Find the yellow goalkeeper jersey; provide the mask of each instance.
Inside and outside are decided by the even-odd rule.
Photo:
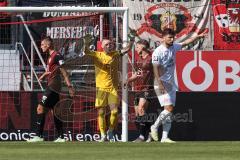
[[[118,51],[114,51],[108,54],[104,52],[92,51],[87,50],[86,52],[85,50],[85,54],[94,57],[95,70],[96,86],[98,88],[105,89],[109,89],[113,87],[116,88],[118,87],[119,80],[118,76],[119,58],[119,53]]]

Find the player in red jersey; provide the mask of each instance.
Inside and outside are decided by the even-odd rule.
[[[41,48],[44,54],[49,54],[49,57],[47,61],[47,71],[39,78],[40,82],[43,78],[47,77],[47,87],[43,95],[41,100],[38,105],[37,110],[37,118],[36,125],[37,135],[26,141],[29,142],[40,142],[44,140],[43,137],[43,132],[45,121],[45,116],[47,112],[49,109],[53,109],[56,104],[59,100],[59,94],[61,90],[61,75],[63,76],[67,86],[69,89],[70,96],[74,96],[74,90],[68,77],[68,75],[66,71],[63,66],[64,62],[63,58],[58,52],[54,50],[52,40],[49,37],[45,38],[41,41]],[[53,142],[65,142],[65,140],[63,136],[63,128],[62,130],[63,124],[61,120],[59,120],[54,114],[54,121],[58,134],[58,138]]]
[[[134,82],[136,92],[134,102],[136,117],[136,124],[140,134],[139,137],[133,142],[140,142],[145,141],[146,137],[146,136],[150,130],[150,124],[147,116],[146,111],[149,105],[150,101],[152,97],[153,85],[153,73],[151,59],[151,53],[149,50],[149,45],[148,41],[144,40],[141,40],[137,42],[136,46],[136,50],[139,56],[139,58],[135,64],[134,68],[135,68],[136,72],[134,72],[130,78],[126,81],[124,85],[130,84]]]

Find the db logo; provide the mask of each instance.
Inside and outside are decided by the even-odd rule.
[[[228,91],[240,91],[240,53],[232,51],[205,51],[201,52],[201,51],[197,52],[189,51],[182,51],[177,54],[176,70],[177,76],[177,80],[180,91],[205,91],[209,92]]]

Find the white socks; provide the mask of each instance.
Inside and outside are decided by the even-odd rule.
[[[171,128],[171,116],[168,116],[162,123],[163,126],[162,139],[164,139],[168,138],[168,134]]]
[[[160,125],[162,124],[163,126],[162,139],[164,139],[168,138],[168,134],[171,128],[171,121],[172,113],[167,110],[163,110],[159,115],[156,121],[155,122],[151,127],[153,129],[157,131]]]
[[[159,127],[168,116],[170,116],[171,118],[172,113],[167,110],[163,110],[159,115],[157,119],[153,125],[152,126],[153,128],[157,130]]]

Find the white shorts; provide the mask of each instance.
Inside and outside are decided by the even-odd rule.
[[[154,89],[159,101],[159,103],[160,103],[162,107],[169,105],[171,105],[175,106],[176,98],[176,90],[174,89],[171,91],[166,92],[168,93],[162,94],[160,93],[159,88],[158,86],[154,86]]]

